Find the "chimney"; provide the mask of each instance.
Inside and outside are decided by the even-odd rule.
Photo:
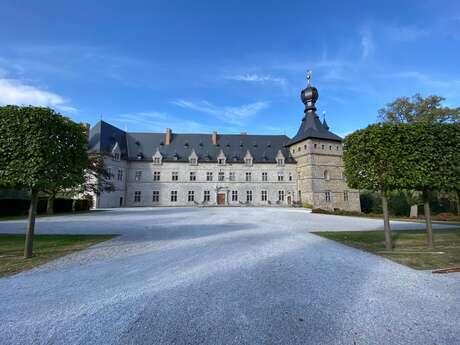
[[[212,133],[212,139],[211,137],[212,143],[213,145],[217,145],[217,133],[218,132],[214,131]]]
[[[170,145],[171,141],[171,130],[170,128],[166,128],[166,134],[165,143],[166,145]]]

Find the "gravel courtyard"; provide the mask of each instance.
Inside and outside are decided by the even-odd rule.
[[[0,279],[0,344],[246,344],[347,344],[351,345],[390,344],[460,344],[460,274],[434,275],[429,272],[413,270],[384,259],[336,243],[309,233],[320,230],[364,230],[381,229],[382,221],[378,220],[311,214],[302,209],[250,208],[141,208],[114,210],[84,215],[42,218],[37,221],[37,233],[121,234],[114,239],[14,276]],[[24,232],[26,221],[2,221],[0,226],[1,233]],[[392,222],[395,229],[410,229],[424,227],[416,223]]]

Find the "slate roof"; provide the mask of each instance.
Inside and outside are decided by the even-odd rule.
[[[217,134],[217,145],[212,145],[212,133],[202,134],[186,134],[172,133],[170,145],[165,144],[165,133],[151,133],[125,132],[101,120],[90,130],[89,147],[90,152],[99,152],[110,154],[116,142],[120,147],[122,159],[150,161],[158,148],[163,157],[163,161],[170,161],[187,162],[193,149],[198,156],[199,162],[217,162],[217,157],[222,150],[228,163],[243,163],[246,152],[249,150],[253,158],[253,163],[276,163],[276,156],[279,150],[283,153],[286,163],[296,163],[285,146],[290,137],[279,135]]]
[[[342,138],[335,134],[329,131],[329,128],[326,121],[321,122],[317,114],[313,110],[306,113],[303,119],[300,127],[297,133],[287,144],[288,146],[309,138],[318,139],[323,139],[333,141],[341,142]]]

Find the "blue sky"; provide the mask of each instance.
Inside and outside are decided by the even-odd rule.
[[[326,110],[328,123],[334,132],[343,135],[376,121],[378,109],[398,96],[439,94],[447,98],[446,105],[460,106],[460,3],[456,1],[175,1],[18,1],[2,1],[0,29],[0,104],[33,104],[50,106],[77,121],[96,123],[100,118],[131,131],[163,131],[166,126],[177,132],[239,132],[294,135],[303,115],[303,106],[299,98],[300,90],[306,85],[305,74],[309,68],[313,71],[313,84],[319,89],[318,114]]]

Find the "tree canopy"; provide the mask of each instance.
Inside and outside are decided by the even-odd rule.
[[[25,189],[31,191],[31,203],[29,211],[29,219],[26,237],[25,255],[26,259],[32,256],[32,248],[38,192],[53,189],[61,189],[72,188],[85,182],[85,169],[88,165],[87,144],[87,135],[85,126],[74,122],[49,108],[29,106],[5,106],[0,108],[0,185],[16,189]]]
[[[411,97],[400,97],[379,110],[379,119],[384,122],[397,123],[417,123],[421,122],[426,123],[452,123],[460,121],[460,107],[455,108],[443,107],[442,104],[445,98],[434,95],[423,98],[420,94],[416,94]]]

